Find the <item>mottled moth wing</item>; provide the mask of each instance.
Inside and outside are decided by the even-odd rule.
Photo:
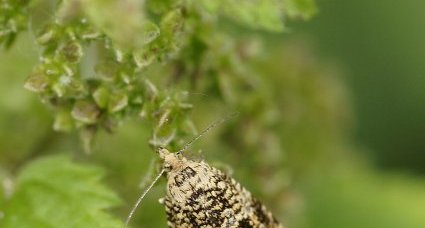
[[[164,200],[169,227],[179,227],[186,228],[193,227],[223,227],[230,228],[239,227],[250,228],[248,227],[268,228],[283,227],[266,208],[262,203],[252,197],[251,193],[242,187],[239,183],[216,168],[210,167],[207,163],[191,161],[184,158],[178,158],[178,161],[170,161],[173,159],[168,159],[171,165],[167,173],[167,194]]]

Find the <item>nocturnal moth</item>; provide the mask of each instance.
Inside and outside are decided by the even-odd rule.
[[[167,223],[170,228],[194,228],[198,227],[213,228],[217,227],[230,228],[283,228],[283,225],[277,221],[270,211],[247,190],[243,187],[235,180],[216,168],[212,167],[203,161],[199,162],[185,158],[182,153],[189,145],[195,141],[211,128],[220,123],[217,122],[211,125],[179,151],[175,153],[171,153],[166,149],[160,148],[156,151],[163,162],[163,169],[152,183],[139,199],[127,219],[127,224],[141,200],[157,180],[165,173],[167,180],[167,192],[165,197],[159,201],[165,206],[167,219]]]
[[[168,223],[168,227],[175,228],[180,227],[185,228],[200,227],[251,228],[277,228],[282,226],[274,217],[271,212],[267,210],[265,206],[252,196],[251,193],[244,188],[236,181],[219,170],[210,166],[204,162],[198,162],[189,160],[179,154],[172,153],[161,147],[158,151],[159,155],[164,162],[164,168],[167,178],[167,195],[162,201],[165,206]]]

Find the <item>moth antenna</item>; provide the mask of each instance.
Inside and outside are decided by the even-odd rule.
[[[148,186],[148,188],[144,190],[133,207],[126,220],[124,228],[127,228],[128,225],[136,210],[139,206],[142,201],[146,195],[150,190],[163,174],[165,171],[163,168],[160,173],[156,176],[152,183]]]
[[[212,129],[221,124],[238,115],[240,113],[238,112],[234,112],[225,117],[215,121],[212,123],[199,134],[195,137],[190,140],[184,147],[177,152],[177,154],[180,154],[186,150],[195,142],[200,138]]]

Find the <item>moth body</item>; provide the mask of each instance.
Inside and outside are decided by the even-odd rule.
[[[164,168],[167,178],[167,194],[162,202],[165,206],[168,223],[168,227],[185,228],[200,227],[251,228],[281,228],[283,227],[274,217],[271,212],[267,210],[265,206],[253,197],[249,191],[248,191],[232,178],[228,176],[221,171],[211,166],[204,162],[191,161],[176,153],[170,153],[167,149],[160,148],[158,152],[160,157],[164,162]]]

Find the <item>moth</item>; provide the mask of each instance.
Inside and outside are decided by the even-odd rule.
[[[277,221],[270,211],[247,190],[243,187],[235,180],[216,168],[212,167],[203,161],[199,162],[185,158],[182,153],[191,143],[195,141],[216,124],[211,125],[182,149],[176,153],[172,153],[164,148],[160,148],[156,151],[163,162],[163,169],[152,183],[139,199],[127,219],[126,225],[127,225],[136,208],[147,192],[159,178],[165,173],[167,180],[167,187],[166,196],[159,201],[165,206],[168,227],[173,228],[195,228],[199,227],[212,228],[218,227],[229,228],[283,228],[282,224]]]
[[[232,228],[240,227],[247,228],[251,227],[266,228],[283,227],[274,217],[271,212],[267,210],[265,206],[253,197],[250,192],[245,189],[236,181],[219,170],[210,166],[204,162],[198,162],[189,160],[177,153],[172,153],[161,147],[158,151],[160,157],[164,163],[164,168],[167,178],[167,195],[162,201],[165,206],[168,223],[168,226],[172,228],[177,227],[187,228],[198,227],[215,227]]]

